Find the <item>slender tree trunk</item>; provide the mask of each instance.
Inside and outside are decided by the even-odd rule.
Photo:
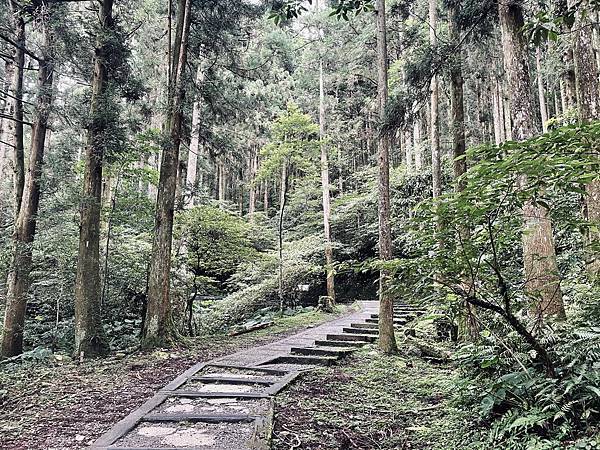
[[[80,208],[81,217],[76,281],[75,286],[75,344],[74,353],[77,357],[102,355],[108,351],[108,345],[104,333],[101,320],[101,298],[100,253],[100,233],[103,169],[106,133],[110,124],[105,120],[107,108],[110,108],[108,88],[108,78],[110,46],[110,39],[114,30],[114,23],[112,15],[113,0],[102,0],[99,14],[100,26],[96,40],[94,71],[92,81],[92,94],[90,112],[91,122],[88,132],[82,200]]]
[[[335,302],[335,284],[333,266],[333,250],[331,240],[330,220],[331,216],[331,208],[329,178],[329,170],[327,148],[325,144],[325,100],[323,70],[323,64],[320,60],[319,83],[319,129],[321,157],[321,173],[322,191],[323,217],[325,244],[326,276],[327,294],[331,302],[331,307]]]
[[[560,104],[558,95],[555,89],[554,94],[554,117],[557,117],[562,113],[561,108],[561,104]]]
[[[147,348],[162,344],[172,338],[173,330],[171,319],[170,276],[172,240],[175,196],[177,183],[177,171],[181,138],[181,130],[185,92],[183,75],[186,67],[189,33],[191,18],[191,0],[178,0],[176,34],[173,46],[171,68],[172,77],[166,129],[169,135],[163,147],[155,222],[155,232],[149,272],[148,299],[142,334],[142,346]]]
[[[200,123],[200,113],[201,107],[200,100],[201,94],[198,92],[195,100],[193,104],[191,136],[188,157],[186,181],[186,185],[190,191],[190,195],[188,200],[186,203],[186,207],[192,207],[195,202],[195,195],[197,188],[197,169],[200,146],[200,135],[199,131]],[[196,81],[196,85],[199,86],[204,82],[204,75],[202,67],[200,63],[197,68]]]
[[[282,166],[281,177],[280,202],[278,225],[278,252],[279,256],[278,265],[279,274],[278,281],[278,289],[280,314],[282,315],[284,310],[285,304],[283,281],[284,274],[283,267],[283,225],[285,209],[287,200],[288,180],[287,165],[285,162]]]
[[[14,122],[8,118],[0,117],[0,180],[4,180],[7,172],[8,160],[13,151],[14,145],[12,142],[12,135],[11,130]],[[10,61],[6,61],[4,68],[4,81],[2,84],[2,108],[0,111],[3,116],[12,117],[12,98],[5,94],[10,92],[14,71],[14,64]]]
[[[30,285],[29,277],[32,266],[32,245],[35,237],[37,217],[41,188],[41,180],[48,120],[52,104],[53,73],[52,42],[52,32],[48,28],[48,21],[44,21],[42,31],[43,48],[38,71],[38,90],[35,111],[35,116],[32,128],[29,165],[26,177],[21,206],[16,220],[13,238],[14,249],[11,268],[8,278],[8,284],[1,352],[2,357],[8,357],[20,354],[23,350],[23,333],[27,300],[27,295]]]
[[[538,93],[538,99],[540,106],[540,112],[542,123],[542,129],[545,134],[548,130],[547,125],[548,117],[548,113],[545,95],[545,89],[543,79],[541,63],[541,52],[540,47],[536,47],[536,73]]]
[[[574,26],[575,31],[574,62],[577,91],[577,99],[579,118],[583,123],[600,119],[600,88],[598,67],[596,63],[592,37],[592,23],[590,17],[578,12]],[[586,219],[598,226],[600,222],[600,182],[596,180],[586,185],[586,195],[584,199],[584,211]],[[600,271],[600,257],[596,251],[588,258],[587,268],[592,278],[596,279]],[[596,231],[590,231],[587,236],[588,244],[593,248],[598,245],[600,234]],[[598,149],[594,150],[598,153]]]
[[[12,65],[13,72],[11,86],[9,91],[10,97],[11,112],[14,119],[11,125],[13,150],[14,192],[15,218],[18,217],[23,195],[25,180],[24,128],[23,91],[26,40],[25,37],[25,22],[20,7],[15,0],[10,0],[10,21],[13,28],[15,44]]]
[[[256,145],[253,145],[252,148],[251,158],[249,164],[249,202],[248,215],[251,222],[253,221],[256,209],[256,200],[257,188],[254,180],[256,176],[258,169],[258,149]]]
[[[450,85],[451,123],[453,168],[454,180],[458,180],[467,172],[467,161],[465,157],[466,147],[464,100],[464,81],[462,69],[462,61],[460,57],[461,52],[458,52],[458,56],[453,62],[450,72]],[[450,42],[457,46],[460,41],[459,23],[460,9],[460,4],[452,3],[448,9],[448,25]],[[464,311],[466,332],[471,338],[475,337],[479,329],[474,313],[472,305],[467,304]],[[498,121],[502,122],[501,115],[500,102],[498,85],[496,84],[497,95],[493,94],[498,108]],[[465,240],[470,238],[471,229],[466,228],[458,231]],[[455,189],[458,193],[465,189],[465,182],[461,180],[456,182]],[[465,283],[468,291],[475,280],[467,279]],[[498,123],[502,128],[504,123]]]
[[[512,141],[513,139],[511,108],[509,98],[504,89],[504,86],[502,86],[502,103],[504,122],[504,129],[505,141]]]
[[[226,199],[226,174],[224,162],[220,159],[217,167],[218,175],[218,200],[220,203],[220,207],[223,207],[223,203]]]
[[[379,192],[379,257],[384,263],[392,259],[392,241],[390,215],[389,154],[389,139],[387,135],[381,133],[378,140]],[[379,118],[382,123],[385,118],[385,113],[388,97],[388,72],[385,0],[376,0],[377,48],[378,86],[378,98]],[[381,269],[379,281],[379,298],[380,302],[379,319],[379,349],[385,353],[395,353],[397,349],[393,323],[393,298],[389,291],[389,283],[391,274],[385,269]]]
[[[563,113],[570,109],[573,109],[577,107],[576,82],[574,66],[574,59],[573,48],[569,45],[570,37],[567,36],[567,47],[563,54],[563,65],[564,69],[561,75],[561,80],[563,99]]]
[[[495,81],[492,94],[493,110],[494,134],[495,140],[495,144],[498,145],[502,143],[503,141],[502,133],[503,129],[503,121],[502,112],[497,83]]]
[[[269,195],[268,184],[266,181],[263,181],[263,210],[266,217],[268,218],[269,199]]]
[[[552,225],[545,208],[528,201],[523,208],[524,222],[523,245],[523,255],[526,279],[526,289],[529,294],[537,298],[535,305],[535,314],[540,319],[546,315],[565,316],[554,244]],[[513,126],[513,138],[519,141],[529,139],[537,134],[534,115],[534,103],[531,93],[527,46],[521,31],[524,25],[522,9],[518,3],[500,2],[499,9],[503,45],[504,63],[508,79]],[[521,179],[523,185],[527,180]]]
[[[414,170],[414,157],[412,137],[412,131],[409,124],[403,132],[404,136],[404,144],[405,156],[407,172],[410,173]]]
[[[433,75],[431,82],[430,109],[431,120],[430,131],[430,138],[432,165],[432,177],[433,197],[436,198],[440,196],[442,191],[440,146],[438,105],[439,101],[439,86],[437,73]],[[429,0],[429,33],[430,45],[435,49],[437,45],[437,0]]]
[[[415,119],[413,126],[413,137],[414,145],[413,149],[415,170],[418,172],[423,169],[423,153],[422,130],[422,121],[420,117]]]
[[[452,144],[453,168],[455,179],[461,176],[467,171],[467,163],[464,157],[466,150],[465,122],[464,105],[464,82],[462,68],[462,61],[458,58],[453,62],[450,74],[450,91]],[[448,13],[449,17],[449,27],[450,41],[456,44],[460,40],[458,20],[459,14],[458,5],[449,7]],[[464,187],[464,183],[459,183],[456,188],[461,191]]]

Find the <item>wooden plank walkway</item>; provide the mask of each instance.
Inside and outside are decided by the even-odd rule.
[[[360,303],[361,310],[267,345],[259,346],[195,365],[179,376],[99,438],[90,448],[96,450],[141,450],[162,449],[231,450],[265,450],[269,448],[274,396],[303,372],[316,366],[332,364],[358,347],[377,339],[376,328],[367,325],[367,321],[377,321],[378,301],[365,301]],[[395,314],[406,313],[400,306]]]

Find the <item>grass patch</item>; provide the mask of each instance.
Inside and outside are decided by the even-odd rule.
[[[275,431],[273,449],[278,450],[300,448],[305,450],[426,449],[464,449],[469,447],[461,439],[467,420],[463,413],[452,406],[451,401],[456,371],[448,365],[431,364],[417,357],[380,355],[373,346],[368,346],[355,353],[346,363],[336,367],[311,372],[277,398]]]

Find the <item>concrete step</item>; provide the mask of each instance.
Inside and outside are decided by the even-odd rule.
[[[377,339],[376,336],[360,334],[326,334],[326,339],[330,341],[355,341],[369,343],[373,342]]]
[[[351,327],[361,329],[378,329],[378,325],[374,324],[366,323],[354,323],[350,325]]]
[[[235,415],[199,414],[181,413],[179,414],[149,414],[143,417],[141,421],[148,422],[190,422],[194,423],[198,422],[205,423],[249,423],[255,420],[255,417],[248,415]]]
[[[343,330],[344,333],[356,334],[373,335],[377,335],[379,334],[378,330],[374,329],[363,329],[351,327],[344,327]]]
[[[267,379],[259,377],[237,377],[233,376],[229,377],[206,375],[202,376],[196,376],[191,378],[192,381],[197,381],[205,383],[217,384],[221,383],[237,385],[252,385],[256,384],[261,385],[270,385],[276,382],[272,379]]]
[[[329,356],[338,358],[346,356],[356,350],[351,348],[329,347],[322,346],[320,347],[294,347],[291,349],[291,353],[297,355],[320,356]]]
[[[315,340],[315,346],[332,347],[342,347],[357,348],[363,346],[366,342],[354,341],[350,341],[328,340]]]
[[[393,314],[394,319],[398,320],[402,320],[409,321],[414,319],[418,316],[417,315],[397,314]],[[372,314],[371,317],[376,319],[379,318],[379,314]]]
[[[394,319],[394,324],[403,325],[404,325],[409,322],[407,320],[399,319]],[[369,319],[364,320],[368,323],[374,324],[378,324],[379,321],[378,318],[373,318]]]
[[[289,355],[281,356],[268,363],[271,364],[287,364],[310,365],[316,365],[329,366],[335,363],[340,357],[324,356],[317,356],[293,355]]]

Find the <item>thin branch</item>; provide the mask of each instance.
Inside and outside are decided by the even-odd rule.
[[[3,114],[4,113],[0,113],[0,118],[10,120],[24,124],[25,125],[32,126],[34,125],[30,122],[22,120],[19,120],[9,115]]]
[[[0,34],[0,38],[13,46],[21,50],[26,54],[37,61],[41,61],[43,59],[29,50],[11,39],[7,36],[3,34]]]

